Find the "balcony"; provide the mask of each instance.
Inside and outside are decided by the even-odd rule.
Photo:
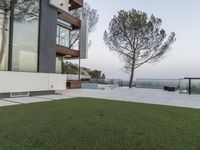
[[[72,10],[77,9],[83,7],[83,0],[69,0],[69,10]]]
[[[71,24],[72,26],[72,28],[73,30],[78,29],[81,27],[81,20],[75,17],[74,17],[68,13],[64,13],[60,12],[58,15],[58,18]]]
[[[67,58],[76,58],[80,57],[80,51],[74,50],[63,46],[57,45],[56,50],[57,55],[59,56],[63,56]]]

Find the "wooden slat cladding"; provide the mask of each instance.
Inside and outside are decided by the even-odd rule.
[[[83,7],[83,0],[69,0],[69,4],[70,4],[69,10],[77,9]]]
[[[67,22],[71,24],[72,25],[72,29],[79,29],[81,25],[81,20],[75,17],[74,17],[68,13],[59,13],[58,16],[58,18]]]
[[[58,45],[56,47],[56,52],[58,56],[65,56],[71,58],[76,57],[76,58],[80,57],[80,51],[75,50],[65,47]]]
[[[67,81],[66,87],[68,88],[66,89],[76,89],[81,88],[81,82],[79,81]]]

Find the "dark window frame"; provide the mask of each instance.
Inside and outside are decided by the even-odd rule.
[[[57,45],[62,46],[67,48],[70,48],[70,43],[72,42],[70,41],[70,34],[71,34],[71,31],[70,28],[65,27],[65,26],[61,25],[59,23],[57,23],[57,29],[59,27],[59,34],[60,34],[60,28],[62,28],[68,30],[69,31],[69,46],[63,46],[63,45],[59,44],[60,42],[56,43]],[[56,42],[57,42],[58,35],[56,36]],[[59,36],[60,37],[60,35]],[[58,31],[58,30],[57,31]],[[57,33],[58,34],[58,33]]]

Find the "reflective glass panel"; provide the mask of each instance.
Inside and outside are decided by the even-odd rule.
[[[13,43],[12,70],[15,71],[36,72],[37,70],[38,47],[38,39],[39,19],[39,7],[40,3],[39,0],[18,0],[16,4],[15,5],[14,16],[14,20]]]
[[[189,80],[187,79],[182,79],[181,78],[179,87],[180,93],[185,93],[186,95],[189,91]]]
[[[191,82],[191,93],[194,94],[200,94],[200,80],[196,79],[192,79]]]
[[[3,4],[0,9],[0,70],[8,70],[8,50],[9,44],[8,46],[9,38],[9,27],[10,11],[9,6],[4,6]]]
[[[62,72],[62,61],[61,57],[56,57],[56,73],[61,74]]]
[[[57,28],[57,44],[65,47],[69,47],[69,40],[70,34],[70,30],[69,30],[58,25]]]

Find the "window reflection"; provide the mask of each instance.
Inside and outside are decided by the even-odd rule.
[[[1,5],[0,10],[0,70],[8,70],[8,43],[9,39],[8,41],[9,35],[8,37],[9,33],[9,22],[10,14],[9,5],[6,5],[6,6],[1,3],[3,2],[0,2],[0,7]]]
[[[61,74],[62,72],[62,58],[57,56],[56,59],[56,73]]]
[[[70,30],[67,29],[62,27],[59,25],[57,27],[57,44],[65,47],[69,47],[69,42]]]
[[[15,3],[14,18],[13,45],[12,68],[13,71],[24,71],[35,72],[37,71],[37,67],[38,47],[38,42],[39,14],[39,0],[28,0],[30,1],[24,0],[18,0],[16,4]]]

